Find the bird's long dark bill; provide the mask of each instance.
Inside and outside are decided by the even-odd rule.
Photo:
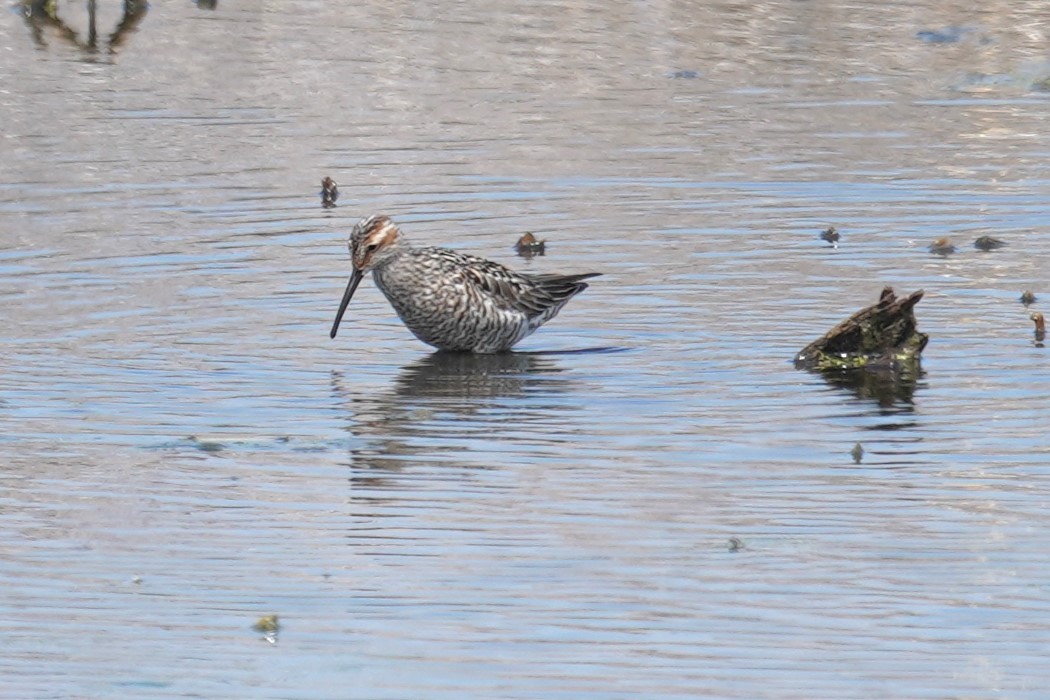
[[[355,291],[363,277],[363,273],[354,268],[349,280],[332,327],[330,334],[330,338],[335,339],[341,321]]]

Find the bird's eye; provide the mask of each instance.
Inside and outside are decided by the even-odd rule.
[[[365,252],[367,253],[371,253],[373,252],[379,247],[378,244],[372,243],[373,244],[368,244],[365,248]]]

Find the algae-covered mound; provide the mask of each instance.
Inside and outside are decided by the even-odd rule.
[[[885,287],[877,303],[859,311],[835,327],[824,336],[805,347],[795,358],[796,367],[802,369],[829,370],[842,370],[864,368],[893,369],[905,369],[916,364],[928,341],[928,336],[918,331],[914,308],[924,295],[922,289],[902,298],[897,298],[891,287]]]

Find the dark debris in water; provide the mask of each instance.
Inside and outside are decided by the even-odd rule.
[[[952,254],[956,252],[956,248],[952,243],[950,239],[946,237],[941,237],[934,241],[929,248],[929,252],[936,255],[945,256]]]
[[[851,389],[861,398],[875,398],[882,405],[891,405],[899,400],[910,403],[918,379],[921,375],[920,356],[928,341],[928,336],[918,331],[914,308],[921,299],[924,291],[920,290],[899,299],[890,287],[885,287],[876,303],[862,309],[834,327],[825,335],[805,347],[795,358],[796,368],[821,372],[829,383]]]
[[[222,451],[225,447],[221,442],[210,440],[203,440],[199,439],[195,436],[192,435],[187,437],[187,440],[197,449],[203,452],[210,453],[216,453]]]
[[[520,257],[530,258],[537,255],[542,256],[545,254],[545,241],[537,239],[532,232],[527,232],[519,238],[515,245],[515,250]]]
[[[841,236],[837,229],[833,226],[831,226],[821,232],[820,236],[821,240],[829,243],[836,248]]]
[[[987,252],[1004,247],[1006,243],[999,239],[989,236],[981,236],[974,241],[974,247],[981,251]]]
[[[334,208],[339,195],[337,184],[331,177],[325,176],[321,183],[322,188],[320,194],[323,208]]]
[[[864,454],[864,450],[862,445],[860,442],[856,442],[850,452],[850,455],[853,460],[854,464],[860,464],[863,458]]]
[[[803,369],[849,369],[878,366],[893,367],[900,363],[918,359],[928,340],[928,336],[918,331],[913,308],[922,298],[924,292],[919,290],[904,298],[897,298],[891,287],[885,287],[876,303],[860,310],[836,326],[822,337],[806,346],[795,358],[796,366]]]
[[[669,77],[673,79],[696,79],[700,77],[699,71],[686,69],[684,70],[676,70],[670,73]]]
[[[1030,290],[1025,290],[1021,295],[1019,299],[1022,304],[1027,307],[1031,305],[1036,302],[1037,298],[1035,294]]]
[[[728,543],[728,552],[738,552],[746,547],[745,542],[739,537],[734,536],[729,538]]]
[[[1046,337],[1045,320],[1043,314],[1039,312],[1033,312],[1030,316],[1030,320],[1034,321],[1034,336],[1037,347],[1042,347]]]

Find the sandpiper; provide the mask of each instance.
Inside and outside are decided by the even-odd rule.
[[[386,215],[372,215],[355,224],[349,240],[353,269],[330,333],[334,339],[348,304],[365,273],[371,271],[376,285],[388,299],[403,322],[418,339],[441,350],[492,353],[506,351],[556,315],[569,300],[588,286],[583,280],[601,273],[567,275],[518,273],[489,260],[438,247],[414,247],[406,240],[398,226]]]

